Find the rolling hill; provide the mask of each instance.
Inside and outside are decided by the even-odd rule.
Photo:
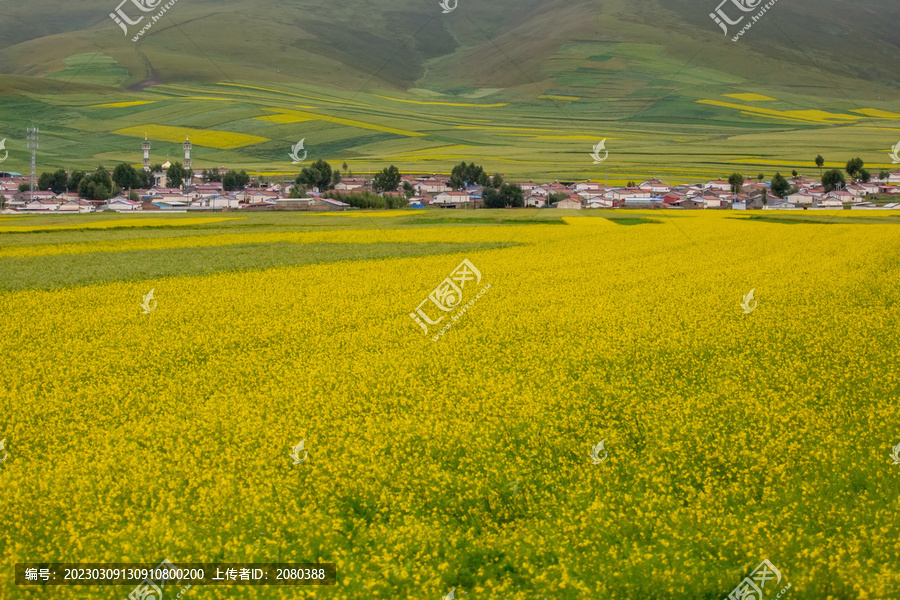
[[[140,161],[139,139],[145,133],[152,139],[154,159],[179,157],[182,136],[192,135],[196,168],[224,165],[266,171],[295,171],[286,150],[304,138],[312,159],[325,158],[363,172],[395,162],[402,170],[447,171],[454,161],[475,159],[494,171],[538,178],[608,178],[615,182],[652,175],[682,180],[741,171],[809,169],[817,152],[836,166],[858,154],[872,167],[891,166],[887,151],[900,137],[900,37],[900,7],[882,0],[776,3],[736,44],[709,17],[717,2],[641,0],[460,3],[445,15],[436,0],[338,1],[311,0],[300,5],[279,0],[177,0],[137,43],[108,17],[117,4],[99,0],[63,5],[45,0],[0,0],[6,18],[0,23],[0,132],[11,155],[2,168],[25,171],[28,161],[24,131],[33,121],[41,130],[40,170]],[[595,166],[587,154],[600,139],[607,139],[610,160]],[[140,14],[129,1],[123,10]]]

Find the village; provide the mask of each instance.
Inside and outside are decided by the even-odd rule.
[[[491,182],[484,176],[479,184],[461,185],[448,174],[397,174],[396,192],[379,189],[376,177],[340,176],[339,170],[327,189],[300,187],[297,179],[285,176],[268,181],[242,173],[249,182],[237,190],[227,190],[222,179],[233,171],[223,168],[196,172],[191,169],[191,143],[186,139],[184,146],[184,163],[176,163],[175,168],[186,173],[177,186],[169,186],[170,161],[151,169],[148,140],[144,140],[143,171],[151,185],[144,189],[119,189],[108,198],[91,200],[76,191],[37,189],[35,172],[30,176],[0,171],[0,212],[7,214],[34,213],[72,214],[108,211],[119,212],[171,212],[261,210],[339,211],[356,208],[345,200],[362,193],[391,197],[391,207],[410,208],[479,209],[485,207],[485,189]],[[727,180],[720,179],[689,184],[671,185],[657,179],[616,187],[589,180],[580,182],[561,182],[509,181],[521,194],[519,207],[561,209],[676,209],[787,210],[838,209],[900,210],[900,172],[883,172],[866,182],[851,180],[828,190],[819,179],[803,176],[794,171],[792,178],[786,180],[783,197],[772,192],[772,184],[761,174],[755,179],[733,175]]]

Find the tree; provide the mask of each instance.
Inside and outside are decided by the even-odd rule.
[[[776,173],[771,182],[771,189],[774,194],[782,199],[788,193],[791,188],[790,184],[780,173]]]
[[[304,185],[310,188],[317,188],[320,192],[329,189],[332,179],[332,168],[328,163],[321,159],[319,159],[308,167],[304,167],[294,182],[299,185]]]
[[[223,191],[235,191],[244,189],[250,181],[250,177],[245,170],[238,172],[230,170],[222,177]]]
[[[19,184],[18,189],[19,192],[23,192],[30,191],[30,183],[23,183]]]
[[[732,173],[729,177],[728,181],[734,194],[739,194],[742,188],[744,180],[744,176],[739,173]]]
[[[871,178],[871,174],[866,168],[860,168],[858,175],[858,180],[862,182],[862,183],[866,183],[870,182]]]
[[[223,191],[231,191],[239,189],[236,182],[236,174],[233,170],[229,170],[222,178],[222,185]]]
[[[373,190],[377,192],[392,192],[397,190],[401,180],[401,176],[397,167],[393,165],[391,165],[375,175],[372,185]]]
[[[128,196],[129,200],[137,202],[140,202],[140,197],[136,191],[130,190]]]
[[[879,173],[879,180],[884,181],[890,178],[890,172],[887,171],[882,169]]]
[[[491,182],[491,187],[498,189],[501,187],[504,181],[502,176],[499,174],[495,174],[492,179]]]
[[[548,206],[552,206],[553,204],[563,200],[567,198],[567,194],[559,192],[561,193],[551,193],[548,195],[547,202]]]
[[[333,191],[328,191],[326,197],[344,202],[353,207],[366,209],[373,208],[385,208],[390,209],[403,208],[409,203],[405,197],[392,195],[382,196],[368,191],[356,192],[345,194]]]
[[[42,173],[37,184],[37,189],[44,190],[50,189],[55,194],[59,194],[67,190],[68,177],[64,169],[60,169],[52,173],[48,172]]]
[[[289,190],[288,198],[307,198],[307,189],[303,186],[299,186],[295,184]]]
[[[464,161],[452,168],[450,182],[450,187],[458,191],[463,190],[472,185],[489,185],[489,177],[484,171],[482,167],[475,165],[473,161],[467,165]]]
[[[104,167],[101,164],[95,171],[83,177],[79,184],[78,190],[79,196],[91,200],[104,200],[108,199],[112,196],[114,183],[111,177]]]
[[[846,182],[843,173],[838,169],[832,169],[823,173],[822,183],[826,192],[830,192],[839,189],[844,189]]]
[[[793,170],[792,172],[792,176],[795,178],[798,177],[798,172],[797,170]]]
[[[860,170],[864,167],[864,163],[861,158],[857,157],[852,159],[848,161],[846,165],[845,170],[850,177],[854,179],[858,177]]]
[[[217,169],[207,170],[205,169],[202,173],[203,179],[208,182],[222,182],[222,176]]]
[[[820,177],[821,175],[821,170],[824,164],[825,160],[821,155],[817,155],[815,159],[815,163],[816,165],[820,170]]]
[[[763,173],[759,173],[757,176],[758,182],[760,182],[761,183],[765,177],[765,176]]]
[[[126,163],[121,163],[114,168],[112,179],[120,189],[141,189],[143,182],[143,177],[130,165]]]
[[[81,181],[85,176],[85,172],[77,170],[71,173],[68,178],[67,185],[67,191],[72,192],[77,192]]]
[[[635,182],[633,181],[628,181],[627,183],[627,187],[631,188],[635,187]]]
[[[186,178],[190,176],[189,171],[185,169],[181,162],[176,162],[170,166],[166,174],[167,183],[167,187],[181,188],[184,183]]]
[[[498,190],[491,187],[485,187],[483,194],[484,206],[488,208],[522,207],[524,206],[524,194],[520,186],[515,184],[503,183]]]
[[[404,181],[402,187],[407,198],[412,197],[415,193],[415,189],[409,181]]]
[[[340,170],[334,170],[332,175],[331,182],[331,187],[333,188],[334,187],[342,181],[342,178]]]
[[[5,196],[1,194],[0,195],[0,210],[2,210],[5,208],[6,200]]]

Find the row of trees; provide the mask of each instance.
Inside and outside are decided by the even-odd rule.
[[[150,172],[136,169],[127,163],[121,163],[114,168],[112,175],[101,165],[94,171],[89,174],[78,170],[68,173],[63,169],[42,173],[37,182],[37,190],[51,190],[55,195],[65,192],[78,193],[80,197],[92,200],[106,200],[126,190],[145,189],[152,187],[154,180],[152,172],[162,172],[162,165],[153,165]],[[243,190],[250,183],[250,176],[243,170],[239,172],[231,170],[222,176],[216,172],[217,178],[212,180],[222,182],[224,191]],[[179,188],[193,177],[193,172],[177,161],[166,171],[168,187]],[[19,192],[30,191],[30,184],[24,183],[19,186]],[[136,199],[136,194],[132,194],[132,199]]]
[[[845,171],[853,180],[864,183],[870,182],[872,178],[871,173],[865,167],[864,161],[861,158],[857,157],[848,161],[845,166]],[[815,162],[821,173],[825,160],[821,155],[817,155]],[[883,169],[879,171],[878,178],[883,181],[890,177],[890,172]]]
[[[488,176],[482,167],[471,163],[462,162],[452,169],[449,184],[450,188],[459,191],[473,185],[483,185],[483,199],[485,207],[491,208],[516,207],[524,207],[524,192],[518,185],[505,183],[500,175]],[[346,194],[330,193],[327,197],[346,202],[352,206],[362,208],[393,208],[406,203],[390,196],[384,197],[377,194],[384,192],[395,192],[400,188],[402,179],[399,169],[394,165],[390,165],[375,175],[372,185],[374,193],[364,192]],[[302,170],[290,192],[290,197],[299,197],[310,188],[316,188],[321,192],[326,192],[342,181],[340,171],[332,168],[325,160],[319,160]],[[403,191],[407,198],[414,194],[414,190],[410,182],[402,182]]]
[[[57,194],[65,192],[78,193],[80,197],[95,200],[103,200],[112,197],[114,181],[106,169],[101,166],[94,171],[90,173],[75,170],[69,175],[63,168],[53,172],[43,172],[37,180],[37,190],[50,190]],[[24,183],[19,186],[19,192],[30,191],[30,184]]]
[[[846,180],[841,170],[837,169],[830,169],[821,174],[821,182],[826,192],[845,189],[846,185]],[[857,157],[848,161],[844,169],[851,179],[858,182],[867,183],[871,180],[871,173],[865,168],[863,159]],[[794,186],[783,176],[777,172],[773,178],[770,187],[772,193],[781,198],[796,192],[799,189]],[[728,179],[733,193],[740,193],[745,179],[741,173],[733,173]],[[885,180],[891,176],[887,170],[880,170],[878,179]],[[819,154],[814,161],[820,169],[824,164],[824,158]],[[759,174],[757,179],[761,182],[764,178],[764,174]],[[792,176],[797,177],[799,172],[792,170]]]

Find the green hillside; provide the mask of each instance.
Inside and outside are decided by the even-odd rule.
[[[136,44],[108,17],[117,4],[94,0],[71,6],[39,0],[26,4],[3,1],[7,17],[0,25],[0,132],[10,153],[3,169],[27,171],[25,130],[33,121],[41,130],[40,170],[140,161],[140,142],[145,132],[152,141],[154,162],[180,158],[183,137],[191,135],[196,168],[224,165],[268,172],[296,172],[287,151],[302,138],[312,160],[323,158],[360,172],[395,163],[404,171],[446,172],[455,161],[477,160],[492,171],[548,179],[608,178],[611,183],[652,176],[681,181],[738,172],[812,171],[812,159],[820,152],[834,166],[860,155],[870,168],[890,167],[889,148],[900,139],[900,67],[897,59],[900,10],[895,4],[871,0],[853,4],[804,0],[777,4],[735,44],[708,18],[717,2],[520,2],[460,3],[453,12],[443,15],[437,2],[305,2],[302,6],[278,0],[179,0]],[[592,146],[605,138],[609,159],[597,166],[589,156]]]

